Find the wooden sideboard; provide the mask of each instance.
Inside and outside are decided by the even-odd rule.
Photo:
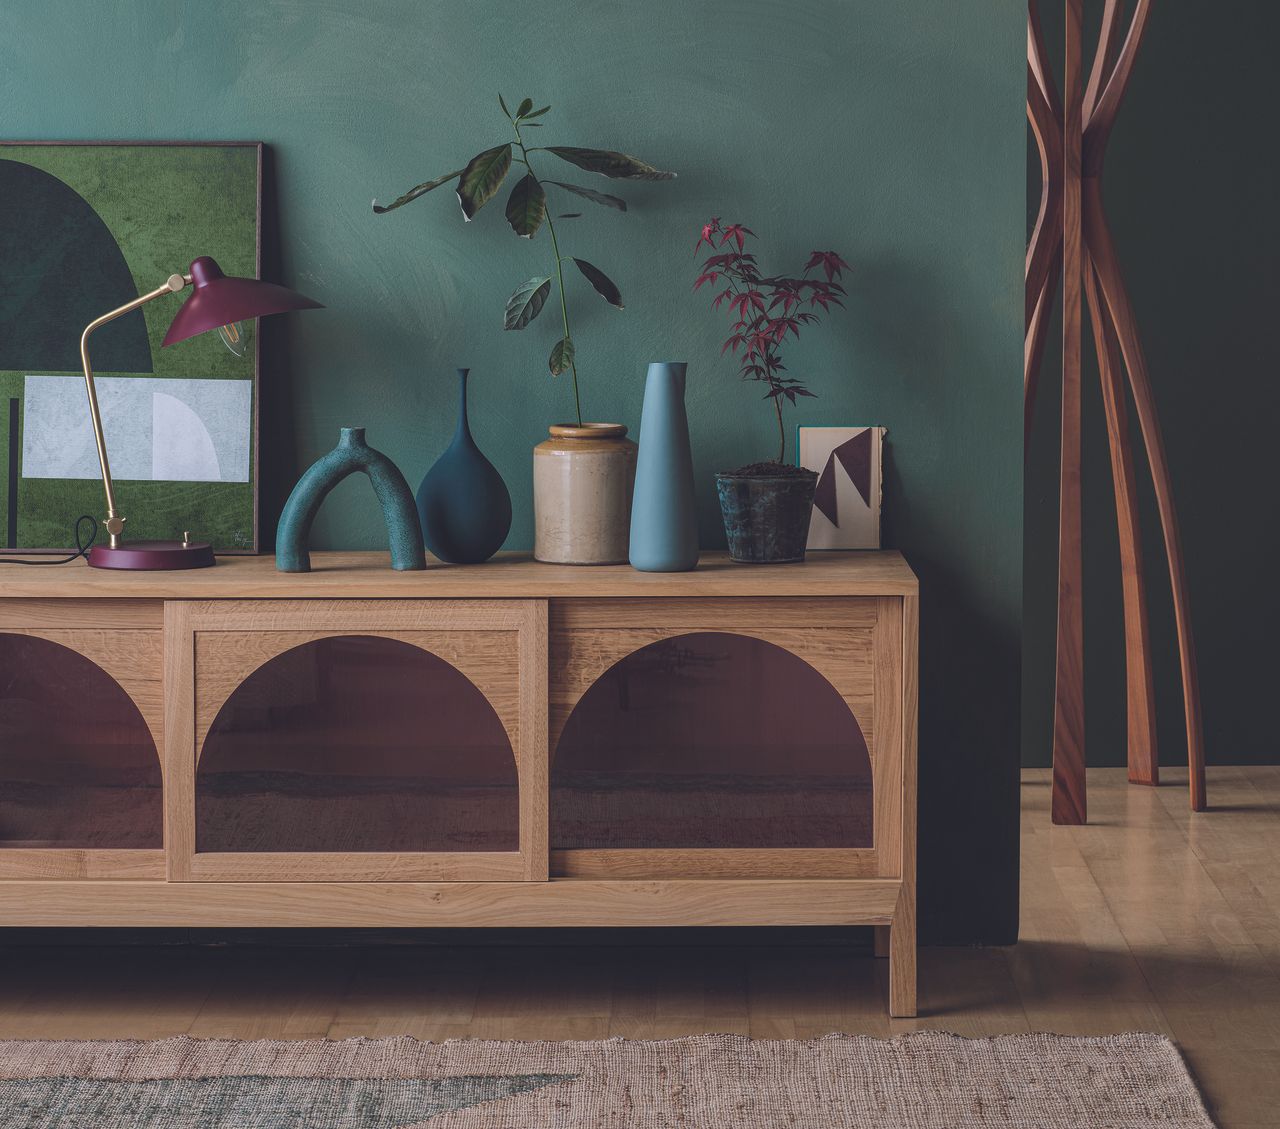
[[[483,566],[393,573],[382,554],[314,554],[311,574],[278,574],[270,557],[222,559],[216,568],[186,573],[124,573],[67,567],[0,572],[0,924],[32,926],[590,926],[875,925],[877,954],[889,957],[890,1013],[914,1015],[918,582],[898,553],[814,553],[805,565],[737,566],[710,554],[694,573],[640,574],[625,566],[576,568],[505,556]]]

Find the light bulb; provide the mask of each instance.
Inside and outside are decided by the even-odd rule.
[[[248,338],[244,331],[243,323],[233,322],[218,327],[218,335],[229,350],[237,357],[245,357],[248,347]]]

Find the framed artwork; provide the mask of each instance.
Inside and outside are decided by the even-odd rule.
[[[259,277],[262,145],[256,142],[0,142],[0,521],[0,552],[69,552],[78,516],[104,517],[105,505],[80,359],[80,334],[91,321],[186,270],[197,256],[212,255],[229,275]],[[180,538],[185,531],[223,553],[258,551],[258,346],[256,324],[246,324],[243,356],[234,355],[215,334],[205,334],[163,349],[160,343],[186,292],[154,302],[95,331],[90,349],[111,467],[130,540]]]
[[[882,488],[881,457],[885,429],[880,427],[802,427],[798,429],[797,449],[799,465],[819,473],[807,545],[808,550],[837,549],[879,549]]]

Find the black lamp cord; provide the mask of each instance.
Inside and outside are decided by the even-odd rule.
[[[0,558],[0,564],[33,565],[31,566],[69,564],[82,557],[86,558],[96,539],[99,527],[97,519],[89,515],[83,515],[77,519],[74,528],[76,551],[67,557],[51,559],[43,558]],[[82,528],[87,521],[90,525],[90,533],[87,541],[82,541]]]

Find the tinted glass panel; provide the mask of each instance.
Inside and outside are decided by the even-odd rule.
[[[649,645],[617,663],[593,685],[572,712],[556,749],[552,769],[552,846],[558,848],[869,847],[872,842],[871,769],[865,741],[854,716],[832,685],[806,662],[782,648],[749,637],[723,633],[694,633]]]
[[[150,732],[136,705],[121,686],[95,663],[58,643],[24,635],[0,634],[0,847],[71,848],[162,848],[162,796],[159,758]]]
[[[204,745],[197,772],[197,851],[512,851],[518,849],[518,790],[513,752],[499,717],[475,685],[447,661],[407,643],[369,636],[343,636],[305,643],[265,663],[236,689],[216,717]]]

